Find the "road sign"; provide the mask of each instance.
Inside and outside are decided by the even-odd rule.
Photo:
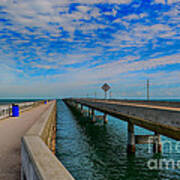
[[[101,88],[106,92],[111,88],[106,82]]]
[[[105,94],[105,100],[107,96],[107,92],[111,87],[106,83],[102,85],[104,86],[100,87],[104,90]]]

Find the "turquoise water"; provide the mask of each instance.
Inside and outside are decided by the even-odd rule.
[[[136,156],[129,156],[126,154],[127,138],[127,123],[118,119],[108,116],[109,123],[105,125],[101,122],[92,124],[88,118],[84,118],[74,111],[73,112],[61,101],[57,101],[57,107],[58,111],[57,116],[57,134],[56,155],[64,165],[71,173],[76,180],[126,180],[155,180],[180,179],[180,169],[177,167],[173,168],[169,164],[169,169],[165,169],[165,167],[151,170],[148,167],[148,162],[152,159],[159,162],[159,160],[164,158],[168,159],[173,159],[176,163],[180,158],[180,154],[175,149],[176,141],[163,136],[161,136],[163,142],[168,141],[172,143],[172,153],[170,153],[170,146],[165,145],[163,149],[163,153],[159,155],[147,152],[152,149],[147,145],[136,145]],[[139,127],[135,127],[135,134],[153,134],[151,132]],[[180,150],[180,144],[178,149]]]

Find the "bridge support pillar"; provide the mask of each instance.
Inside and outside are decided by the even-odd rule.
[[[127,153],[130,154],[135,154],[135,141],[134,128],[134,124],[130,122],[128,122],[128,138]]]
[[[107,114],[105,112],[103,116],[104,124],[107,124],[108,123]]]
[[[75,108],[78,109],[78,103],[75,103]]]
[[[83,105],[81,104],[80,108],[80,112],[83,113]]]
[[[91,117],[91,108],[88,108],[88,116]]]
[[[92,119],[93,124],[95,122],[96,122],[95,110],[93,108],[91,114],[92,115],[91,117]]]
[[[161,143],[160,134],[159,134],[155,132],[155,136],[154,134],[155,137],[153,145],[153,152],[156,153],[161,153],[162,151]]]

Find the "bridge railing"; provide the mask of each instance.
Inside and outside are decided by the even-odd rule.
[[[0,108],[0,120],[11,116],[12,112],[12,104],[7,104],[9,105],[1,105]],[[39,101],[35,102],[30,102],[16,103],[19,107],[20,111],[21,112],[25,111],[41,103],[42,103],[42,101]]]
[[[38,106],[40,104],[44,103],[44,101],[34,101],[36,102],[31,102],[15,103],[15,104],[19,106],[20,113],[21,112],[23,112],[32,108],[33,107]],[[0,108],[0,120],[4,119],[11,116],[12,114],[12,104],[7,104],[9,105],[1,105]]]

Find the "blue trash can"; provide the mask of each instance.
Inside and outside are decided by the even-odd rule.
[[[19,106],[14,104],[12,106],[12,116],[15,117],[19,117]]]

